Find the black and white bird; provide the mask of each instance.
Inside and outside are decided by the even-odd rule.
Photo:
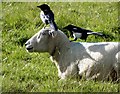
[[[81,28],[73,25],[69,25],[63,28],[64,29],[65,29],[69,31],[70,32],[70,36],[74,37],[74,40],[71,41],[75,41],[79,38],[86,41],[86,40],[88,36],[88,35],[92,35],[105,36],[105,35],[99,32],[94,32],[90,30],[85,30],[87,29]]]
[[[58,28],[54,20],[54,14],[50,8],[47,4],[43,4],[39,6],[36,6],[41,9],[40,16],[41,19],[43,23],[45,23],[47,26],[49,24],[51,28],[53,28],[56,32],[58,29]]]

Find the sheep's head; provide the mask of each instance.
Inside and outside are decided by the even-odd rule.
[[[54,39],[57,34],[57,32],[55,31],[53,31],[49,28],[47,28],[43,29],[45,28],[42,29],[32,37],[25,43],[26,48],[28,52],[48,52],[49,50],[49,45],[51,40]]]

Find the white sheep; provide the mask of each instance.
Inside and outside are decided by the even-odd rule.
[[[47,52],[51,55],[51,59],[53,63],[54,62],[58,70],[58,76],[62,79],[64,79],[70,76],[74,77],[76,75],[84,76],[87,79],[106,80],[106,79],[109,75],[111,71],[114,67],[115,63],[115,55],[117,54],[118,50],[118,45],[120,48],[120,44],[116,42],[107,42],[91,43],[81,42],[83,43],[74,42],[70,42],[66,35],[61,31],[60,30],[52,32],[50,28],[43,28],[26,42],[25,45],[28,52]]]

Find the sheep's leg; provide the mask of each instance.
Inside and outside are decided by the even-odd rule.
[[[67,67],[67,68],[64,70],[64,68],[61,68],[61,70],[60,69],[58,69],[58,74],[61,79],[61,80],[63,80],[69,77],[71,78],[75,76],[78,75],[78,67],[76,65],[73,64]],[[65,72],[61,72],[61,70]],[[63,69],[63,70],[62,70]]]
[[[114,73],[113,70],[110,75],[113,81],[115,81],[119,82],[120,80],[120,64],[116,64],[114,69],[115,69]],[[113,78],[117,77],[116,78],[116,79]],[[116,71],[116,76],[115,74]]]
[[[64,79],[66,78],[66,72],[63,72],[60,70],[64,68],[60,68],[60,67],[55,61],[55,64],[58,70],[58,77],[63,80]]]
[[[116,61],[114,62],[116,62],[114,66],[114,68],[117,73],[117,81],[120,82],[120,56],[119,58],[120,53],[119,51],[116,55]]]
[[[120,80],[120,63],[119,66],[118,73],[118,77]]]
[[[118,60],[117,65],[118,65],[117,70],[117,77],[120,83],[120,58],[118,56]]]
[[[65,72],[61,72],[60,68],[59,70],[58,68],[58,75],[62,81],[63,80],[66,79],[69,74],[68,71],[68,69],[65,70]]]
[[[119,83],[120,81],[120,62],[118,63],[117,72],[117,79]]]
[[[117,79],[117,74],[116,70],[112,69],[110,73],[110,78],[111,76],[112,81],[116,81]]]

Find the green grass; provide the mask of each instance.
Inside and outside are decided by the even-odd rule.
[[[2,22],[2,56],[2,91],[5,92],[18,92],[16,91],[23,92],[77,92],[118,92],[119,90],[119,84],[110,82],[111,81],[105,82],[86,81],[83,79],[81,80],[76,78],[72,79],[68,79],[65,81],[58,82],[59,79],[57,75],[57,69],[54,64],[50,61],[49,57],[50,57],[48,53],[30,53],[26,52],[24,44],[29,38],[37,32],[43,27],[43,23],[39,17],[39,13],[40,11],[36,6],[41,4],[43,3],[17,3],[6,2],[2,3],[2,13],[3,17]],[[106,39],[99,37],[89,36],[87,42],[110,41],[119,41],[119,37],[120,37],[118,29],[120,28],[118,25],[118,3],[94,3],[96,2],[88,3],[80,3],[76,2],[72,3],[66,3],[60,2],[62,3],[53,2],[55,3],[48,3],[53,11],[55,15],[55,21],[61,31],[63,27],[69,24],[73,24],[84,28],[90,29],[97,32],[99,31],[103,31],[104,33],[109,35],[110,37]],[[79,40],[77,41],[81,41],[83,40]]]

